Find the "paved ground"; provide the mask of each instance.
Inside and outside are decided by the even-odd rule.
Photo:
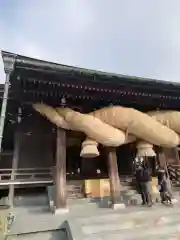
[[[16,216],[15,220],[11,228],[10,234],[15,234],[15,235],[24,233],[24,235],[13,236],[11,239],[34,240],[44,240],[67,239],[66,235],[61,231],[55,231],[64,227],[64,222],[67,221],[72,232],[72,236],[77,240],[99,240],[103,239],[108,240],[112,239],[115,240],[139,240],[144,239],[148,240],[153,238],[157,240],[161,239],[170,240],[180,239],[180,205],[176,203],[173,207],[169,207],[158,204],[151,208],[136,206],[128,207],[123,210],[114,210],[106,208],[101,208],[95,203],[88,203],[87,200],[74,201],[69,202],[70,212],[67,214],[54,216],[50,213],[45,201],[44,202],[44,206],[28,206],[14,208],[14,213]],[[43,232],[35,234],[33,232],[41,231]],[[25,233],[31,233],[31,235]]]

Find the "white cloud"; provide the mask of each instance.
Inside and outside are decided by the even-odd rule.
[[[30,0],[16,0],[16,6],[12,0],[7,4],[0,8],[0,48],[10,51],[34,57],[38,57],[46,60],[55,61],[63,64],[76,65],[83,67],[99,69],[111,72],[170,80],[178,81],[180,78],[180,70],[179,66],[180,58],[180,13],[179,15],[180,4],[180,0],[153,0],[149,1],[139,0],[76,0]],[[2,79],[2,64],[0,61],[0,79]]]

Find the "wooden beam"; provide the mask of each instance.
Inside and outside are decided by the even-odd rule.
[[[111,194],[112,206],[114,208],[120,208],[124,207],[124,204],[121,203],[120,194],[120,181],[119,176],[117,163],[116,148],[107,148],[108,162],[109,177],[110,183],[110,190]]]
[[[67,193],[66,174],[66,132],[64,129],[58,128],[57,129],[56,149],[56,159],[55,178],[55,212],[61,210],[66,209],[67,205]]]

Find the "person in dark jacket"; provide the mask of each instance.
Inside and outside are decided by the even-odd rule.
[[[141,184],[142,178],[142,173],[143,171],[142,166],[138,165],[140,166],[137,166],[136,173],[135,173],[137,188],[138,192],[141,194],[142,201],[142,205],[145,205],[146,203],[146,198],[145,198],[143,193],[142,190]]]
[[[136,177],[137,183],[139,183],[140,188],[140,192],[142,199],[142,205],[146,205],[152,206],[152,184],[151,186],[152,175],[151,177],[152,173],[151,168],[150,168],[147,166],[141,166],[143,167],[139,167],[136,172]]]
[[[152,206],[153,202],[152,201],[152,169],[150,167],[146,166],[144,166],[143,169],[143,173],[142,180],[141,184],[143,193],[146,199],[146,204],[149,204],[147,205]]]

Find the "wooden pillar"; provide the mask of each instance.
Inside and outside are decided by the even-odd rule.
[[[17,123],[14,136],[14,151],[13,155],[12,164],[11,181],[12,181],[16,179],[16,171],[18,167],[19,159],[20,150],[21,144],[20,124],[21,123],[22,111],[21,107],[18,108],[17,117]],[[15,185],[10,185],[9,190],[9,194],[8,198],[9,200],[9,204],[12,208],[14,204],[14,199]]]
[[[158,164],[161,168],[165,168],[166,166],[166,159],[165,154],[163,150],[163,148],[159,147],[157,148],[158,152],[157,150],[157,156]]]
[[[111,194],[112,206],[114,209],[120,208],[124,208],[125,205],[122,202],[121,204],[120,193],[120,181],[119,176],[117,163],[116,148],[107,148],[108,162],[109,179],[110,181],[110,190]]]
[[[16,178],[16,171],[18,167],[19,160],[19,156],[20,148],[21,138],[19,130],[18,129],[15,133],[14,140],[14,150],[12,162],[12,168],[11,177],[11,181],[15,180]],[[12,208],[14,204],[14,199],[15,185],[10,185],[9,190],[9,194],[8,198],[9,200],[9,204]]]
[[[56,159],[55,178],[55,213],[60,213],[67,212],[67,193],[66,174],[66,132],[64,129],[58,128],[57,129],[56,149]]]
[[[174,150],[175,152],[175,158],[177,162],[177,165],[180,165],[180,161],[178,149],[176,146]]]

